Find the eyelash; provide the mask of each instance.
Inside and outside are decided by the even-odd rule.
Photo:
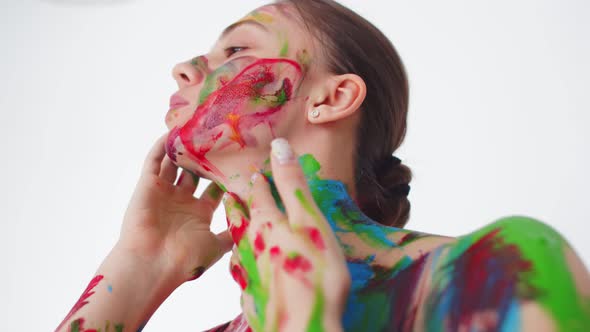
[[[231,46],[224,49],[226,57],[230,57],[234,54],[240,51],[244,51],[244,50],[248,49],[248,47],[242,46]],[[239,49],[237,52],[236,49]]]

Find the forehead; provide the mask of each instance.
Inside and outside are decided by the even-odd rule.
[[[296,10],[292,5],[285,3],[279,3],[277,4],[272,4],[263,6],[256,9],[252,11],[240,20],[237,22],[244,20],[254,20],[260,23],[267,24],[279,24],[282,22],[289,22],[293,21],[297,19]]]
[[[287,3],[279,3],[262,6],[250,12],[240,19],[232,24],[233,25],[243,22],[253,21],[261,24],[267,28],[272,33],[282,40],[287,39],[290,45],[305,48],[310,48],[308,34],[303,25],[295,7]]]

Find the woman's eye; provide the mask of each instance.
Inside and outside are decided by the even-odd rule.
[[[229,57],[236,53],[247,49],[249,47],[241,46],[231,46],[226,48],[225,49],[225,53],[226,57]]]

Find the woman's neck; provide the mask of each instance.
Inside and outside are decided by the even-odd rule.
[[[385,226],[371,219],[363,213],[350,193],[354,186],[335,179],[327,179],[319,174],[329,174],[331,170],[321,171],[320,163],[310,154],[306,154],[299,157],[299,161],[305,175],[315,201],[336,235],[348,261],[353,262],[363,261],[370,262],[376,261],[380,264],[393,265],[401,258],[405,256],[401,252],[397,255],[391,255],[391,251],[399,248],[399,243],[409,231],[397,228]],[[231,191],[240,197],[244,201],[248,200],[249,176],[240,176],[235,176],[224,184],[220,184],[225,191]],[[272,174],[268,167],[261,167],[261,172],[268,177],[273,187]],[[283,212],[284,206],[276,194],[276,203]]]

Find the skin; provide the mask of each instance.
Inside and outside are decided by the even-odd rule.
[[[125,215],[119,241],[96,273],[83,295],[56,331],[139,330],[158,307],[183,282],[197,279],[224,254],[232,250],[230,272],[242,290],[242,313],[233,320],[210,331],[385,331],[469,331],[473,330],[582,331],[590,329],[590,278],[584,265],[559,233],[537,220],[523,216],[501,218],[469,234],[453,238],[384,226],[364,215],[358,206],[354,183],[354,129],[358,123],[366,89],[363,79],[353,74],[333,75],[326,70],[320,48],[288,5],[261,7],[230,26],[209,53],[179,64],[172,71],[180,90],[176,93],[190,104],[168,111],[165,119],[169,132],[158,139],[146,159],[141,176]],[[229,229],[217,235],[210,231],[211,217],[223,197]],[[214,181],[200,198],[193,197],[200,176]],[[315,108],[321,112],[319,118],[309,115]],[[184,169],[176,180],[177,168]]]

